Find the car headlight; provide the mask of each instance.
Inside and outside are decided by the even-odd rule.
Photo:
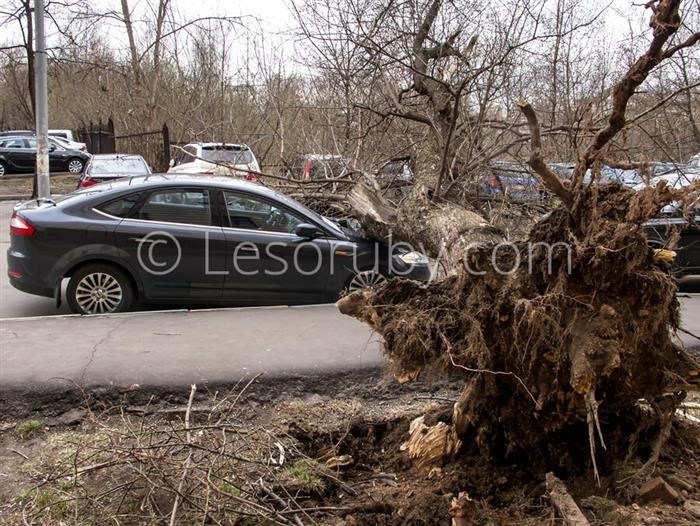
[[[396,255],[400,260],[407,264],[428,264],[428,258],[419,252],[411,251]]]

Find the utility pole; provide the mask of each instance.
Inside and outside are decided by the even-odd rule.
[[[48,144],[48,100],[47,77],[47,60],[44,25],[44,0],[35,0],[34,12],[35,16],[35,33],[36,37],[35,52],[35,101],[36,137],[36,166],[37,188],[39,198],[50,198],[50,190]]]

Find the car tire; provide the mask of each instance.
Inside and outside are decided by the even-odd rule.
[[[84,166],[84,162],[82,159],[75,157],[68,159],[66,163],[66,167],[69,172],[75,174],[79,174],[83,172]]]
[[[69,306],[72,312],[79,314],[102,314],[128,311],[134,303],[134,293],[132,284],[128,276],[125,272],[114,266],[106,264],[88,264],[75,271],[69,281],[66,293]]]
[[[385,285],[387,281],[386,273],[380,270],[374,269],[366,269],[358,272],[349,278],[345,288],[349,292],[353,292],[372,287],[376,288]]]
[[[7,174],[8,170],[7,165],[2,161],[0,161],[0,177],[1,177]]]

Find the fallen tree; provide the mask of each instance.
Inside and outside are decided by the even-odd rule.
[[[698,42],[698,32],[680,44],[666,46],[680,25],[679,0],[651,1],[653,38],[647,50],[615,85],[608,123],[581,153],[569,189],[547,168],[540,150],[539,127],[535,112],[525,100],[519,103],[531,131],[530,166],[539,174],[545,187],[561,201],[561,206],[533,226],[526,239],[504,245],[502,235],[476,214],[457,203],[434,197],[429,190],[418,185],[398,209],[392,208],[367,186],[355,186],[349,198],[369,236],[405,241],[446,262],[449,277],[428,287],[410,281],[392,280],[383,288],[352,293],[338,301],[340,311],[364,321],[384,337],[384,349],[401,378],[412,378],[424,370],[459,371],[465,375],[465,389],[455,404],[451,425],[465,444],[476,444],[484,454],[494,459],[526,457],[532,467],[576,469],[590,465],[597,479],[601,449],[634,454],[639,443],[630,436],[653,420],[657,439],[641,474],[654,465],[669,431],[673,415],[689,386],[684,380],[697,365],[671,339],[679,321],[676,284],[666,265],[648,246],[641,224],[656,215],[665,204],[680,200],[699,189],[697,185],[678,191],[661,184],[638,193],[615,185],[583,185],[583,174],[604,160],[610,141],[625,127],[625,111],[630,98],[654,67],[677,51]]]

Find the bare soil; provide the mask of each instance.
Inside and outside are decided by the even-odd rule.
[[[33,177],[31,174],[22,174],[20,175],[10,175],[0,178],[0,197],[5,196],[20,196],[28,198],[32,195]],[[78,180],[78,176],[73,174],[65,173],[50,174],[51,194],[62,194],[73,191],[77,188]]]
[[[92,403],[55,416],[0,422],[0,522],[5,525],[114,524],[167,524],[179,489],[182,495],[177,512],[177,524],[286,524],[371,525],[450,524],[450,501],[463,491],[473,500],[472,524],[562,524],[545,493],[544,475],[536,458],[496,463],[467,447],[441,468],[417,469],[402,448],[412,418],[427,414],[427,423],[450,419],[459,384],[428,388],[424,385],[387,389],[387,379],[371,379],[332,395],[333,389],[311,395],[258,396],[239,387],[226,394],[198,396],[190,407],[190,447],[185,428],[186,403],[149,402],[141,405]],[[589,470],[579,473],[557,473],[592,524],[628,525],[647,524],[696,525],[698,520],[682,503],[700,499],[700,425],[679,416],[652,476],[662,475],[682,496],[678,504],[642,503],[638,495],[638,483],[625,485],[621,481],[647,458],[633,458],[622,468],[622,459],[612,459],[598,486]],[[194,455],[186,469],[188,454]]]

